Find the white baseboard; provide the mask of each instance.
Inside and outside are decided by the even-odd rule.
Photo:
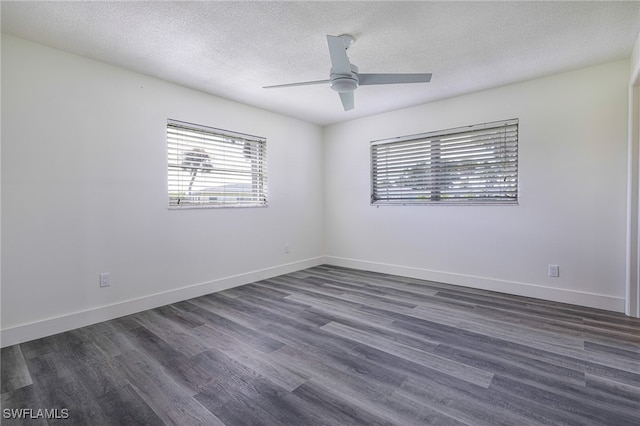
[[[529,297],[619,312],[625,312],[625,299],[604,295],[518,282],[397,265],[331,256],[321,256],[286,264],[213,280],[100,307],[72,313],[0,330],[0,348],[40,338],[143,311],[273,277],[324,264],[339,266],[444,283]]]
[[[326,264],[401,276],[438,282],[515,295],[583,306],[623,313],[625,309],[625,299],[605,295],[551,287],[528,283],[516,282],[484,277],[410,267],[341,257],[328,256],[324,258]]]
[[[277,266],[221,278],[206,282],[191,285],[168,291],[128,300],[114,304],[67,314],[0,330],[0,348],[48,336],[143,311],[212,293],[242,285],[316,266],[323,264],[325,258],[321,256]]]

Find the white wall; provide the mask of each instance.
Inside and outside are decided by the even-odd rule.
[[[620,311],[624,310],[625,284],[627,132],[627,96],[629,76],[629,61],[621,61],[343,123],[325,129],[324,173],[325,177],[325,245],[329,263],[440,281]],[[518,206],[370,206],[369,141],[519,117],[519,179],[520,201]],[[560,264],[560,278],[548,278],[548,264]]]
[[[628,203],[627,230],[627,280],[625,314],[636,317],[640,317],[640,237],[639,233],[640,213],[639,202],[640,196],[639,192],[640,184],[640,160],[639,156],[640,146],[640,34],[633,48],[630,61],[629,102],[628,135]]]
[[[9,36],[2,35],[2,305],[1,319],[3,346],[236,285],[322,263],[323,249],[322,130],[317,126],[219,98]],[[167,158],[165,128],[169,118],[267,137],[270,206],[266,208],[167,210]],[[111,272],[111,287],[99,289],[99,272]],[[291,252],[285,256],[284,243],[290,244]]]

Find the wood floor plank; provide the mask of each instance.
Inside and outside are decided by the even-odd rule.
[[[618,313],[392,275],[322,265],[2,349],[1,392],[3,409],[69,409],[69,417],[63,424],[92,425],[203,425],[226,426],[249,425],[336,425],[452,425],[570,425],[599,426],[640,425],[640,321]],[[1,419],[7,425],[62,424],[60,420]]]
[[[123,386],[112,390],[101,396],[99,401],[107,424],[112,425],[142,425],[161,424],[162,420],[133,388],[129,383]]]
[[[617,403],[628,407],[636,412],[640,412],[640,387],[628,385],[601,377],[592,375],[587,373],[585,376],[586,380],[586,386],[592,389],[599,391],[604,395],[609,398],[613,397],[619,400]]]
[[[192,323],[185,323],[174,318],[166,316],[159,310],[152,310],[143,312],[136,316],[137,321],[148,330],[162,339],[167,345],[186,356],[193,356],[208,349],[208,347],[197,339],[194,339],[191,330]],[[204,324],[200,323],[198,326]]]
[[[74,330],[77,333],[82,336],[85,340],[93,342],[97,348],[101,351],[106,358],[111,358],[136,348],[126,336],[120,323],[114,320],[100,323]],[[140,325],[136,322],[136,327]]]
[[[309,303],[312,309],[321,313],[326,313],[329,317],[338,316],[352,318],[362,318],[368,322],[375,324],[388,324],[393,321],[384,315],[380,315],[375,312],[371,313],[365,312],[359,312],[356,310],[362,306],[360,304],[352,305],[347,307],[340,304],[335,304],[330,301],[313,299],[313,296],[309,296],[304,294],[293,294],[287,297],[287,300],[292,300],[304,303]]]
[[[29,366],[34,382],[33,386],[40,405],[36,407],[26,407],[36,409],[69,409],[68,423],[73,425],[100,424],[108,424],[108,416],[103,410],[97,398],[89,392],[85,386],[92,386],[92,383],[82,383],[77,376],[71,374],[61,361],[60,353],[51,352],[38,357],[34,357],[29,360]]]
[[[209,369],[214,377],[204,389],[193,397],[218,416],[225,423],[255,425],[281,425],[286,423],[281,422],[279,418],[259,403],[263,395],[272,392],[283,394],[287,391],[268,381],[255,372],[223,354],[214,348],[197,356],[197,362],[204,368]]]
[[[302,375],[297,373],[286,365],[272,361],[272,356],[256,349],[239,338],[228,334],[222,333],[218,330],[207,325],[204,325],[196,329],[199,339],[211,342],[211,348],[215,348],[219,352],[253,370],[257,373],[267,378],[284,389],[291,391],[308,380],[308,376]]]
[[[577,418],[568,418],[561,413],[545,409],[544,407],[493,389],[480,393],[472,389],[449,386],[437,381],[422,377],[418,379],[409,379],[395,392],[397,396],[431,408],[466,425],[484,425],[488,426],[501,425],[509,426],[514,425],[541,425],[580,424],[573,421]]]
[[[491,372],[492,376],[497,373],[507,377],[516,378],[522,382],[544,383],[562,386],[569,384],[576,386],[585,386],[586,381],[584,372],[561,366],[551,363],[547,363],[528,356],[526,353],[513,351],[509,353],[498,351],[492,351],[490,347],[472,347],[464,348],[440,344],[433,352],[445,358],[467,366],[473,366],[484,371]]]
[[[233,333],[241,337],[251,345],[266,353],[272,352],[282,346],[282,343],[264,335],[248,327],[214,312],[216,308],[203,308],[204,305],[199,305],[201,302],[197,300],[193,300],[194,307],[192,312],[202,316],[210,327],[215,327],[228,333]]]
[[[301,375],[306,375],[310,378],[305,383],[313,379],[314,383],[330,389],[334,392],[340,392],[348,394],[361,405],[367,405],[369,401],[381,400],[386,395],[391,395],[398,386],[381,381],[373,381],[368,379],[363,370],[355,371],[347,366],[340,366],[330,357],[286,346],[277,351],[278,358],[275,362],[282,362]],[[403,376],[395,376],[399,384],[407,377]]]
[[[516,392],[530,400],[558,410],[562,410],[583,418],[582,422],[592,422],[596,424],[629,425],[637,424],[638,417],[639,413],[630,411],[618,406],[615,410],[609,410],[607,404],[600,401],[591,399],[589,404],[581,403],[579,399],[561,392],[556,392],[545,389],[520,382],[520,381],[496,375],[491,385],[494,388],[501,389],[507,392]]]
[[[321,327],[322,329],[353,340],[357,342],[399,357],[426,367],[435,369],[445,373],[471,382],[484,387],[488,387],[491,382],[493,375],[490,371],[480,369],[472,366],[439,356],[432,351],[426,352],[402,345],[395,342],[374,336],[343,325],[338,323],[333,322]]]
[[[0,367],[2,382],[0,383],[1,393],[9,392],[32,384],[33,383],[29,372],[21,349],[19,345],[15,345],[1,349],[0,356],[1,363]]]
[[[154,358],[135,351],[116,356],[115,360],[118,364],[118,368],[121,373],[132,385],[136,392],[148,405],[161,420],[164,424],[175,425],[217,425],[221,426],[225,424],[198,401],[193,398],[191,389],[186,389],[180,383],[176,382],[168,372],[158,364]]]
[[[282,354],[289,348],[298,350],[305,359],[317,358],[319,362],[330,366],[343,374],[347,374],[356,377],[365,377],[368,383],[373,386],[388,387],[393,388],[401,383],[403,376],[394,373],[385,367],[372,364],[369,360],[350,353],[349,348],[355,348],[358,344],[323,331],[318,329],[314,334],[313,329],[298,327],[288,327],[271,324],[265,332],[271,333],[287,343],[288,348],[284,348],[277,353]]]
[[[184,391],[192,395],[200,391],[211,378],[210,373],[206,370],[193,363],[189,362],[190,357],[175,349],[160,337],[143,327],[128,331],[128,336],[136,345],[139,349],[128,353],[120,355],[116,358],[121,363],[125,356],[134,355],[140,359],[139,365],[142,365],[143,356],[138,356],[138,352],[152,360],[158,371],[162,371],[162,377],[167,376],[172,379],[172,383],[176,383],[180,385]]]
[[[299,398],[314,406],[313,410],[318,412],[323,418],[330,419],[330,424],[341,425],[385,426],[394,424],[392,422],[376,416],[369,409],[362,407],[361,401],[346,400],[344,396],[332,390],[312,382],[308,382],[295,390],[293,394]],[[350,395],[355,398],[355,393]],[[321,405],[318,401],[322,401]]]

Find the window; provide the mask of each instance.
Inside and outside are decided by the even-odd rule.
[[[266,139],[168,119],[167,128],[168,158],[168,184],[169,206],[173,208],[208,207],[254,207],[267,205],[266,152]]]
[[[373,205],[388,204],[518,204],[518,119],[440,131],[382,141],[371,142],[371,201]]]

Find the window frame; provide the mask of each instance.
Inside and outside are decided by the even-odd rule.
[[[237,208],[268,207],[267,164],[267,138],[171,119],[167,119],[165,134],[167,142],[167,200],[169,209]],[[199,171],[201,176],[210,175],[204,180],[212,185],[199,190],[197,195],[191,188],[198,175]],[[187,195],[183,176],[186,169],[192,169]],[[250,172],[241,162],[251,161]],[[182,144],[177,136],[180,131],[187,132],[182,134]],[[227,148],[226,143],[232,144]],[[233,176],[242,176],[234,179]],[[245,182],[250,179],[251,183]]]
[[[519,205],[519,189],[518,149],[519,141],[519,119],[510,119],[380,140],[370,142],[370,201],[372,206],[391,205]],[[496,133],[504,129],[504,151],[489,159],[476,155],[473,151],[496,151],[495,145],[500,141],[494,136],[487,136],[487,142],[481,142],[482,135]],[[484,184],[478,183],[470,184],[472,179],[478,180],[481,173],[486,173],[488,179]],[[455,172],[452,164],[461,164],[464,157],[476,163],[467,162],[468,169],[458,165]],[[412,187],[398,182],[406,178],[414,185],[426,185],[421,188]],[[386,148],[387,155],[383,166],[380,153]],[[496,179],[503,176],[505,183],[499,183]],[[433,162],[434,156],[438,157],[438,163]],[[409,175],[417,172],[418,178]],[[459,180],[455,183],[451,180],[455,177]],[[472,148],[468,147],[473,143],[477,144]],[[496,188],[502,188],[500,193]],[[380,193],[386,191],[386,196]],[[446,155],[449,159],[443,160]]]

